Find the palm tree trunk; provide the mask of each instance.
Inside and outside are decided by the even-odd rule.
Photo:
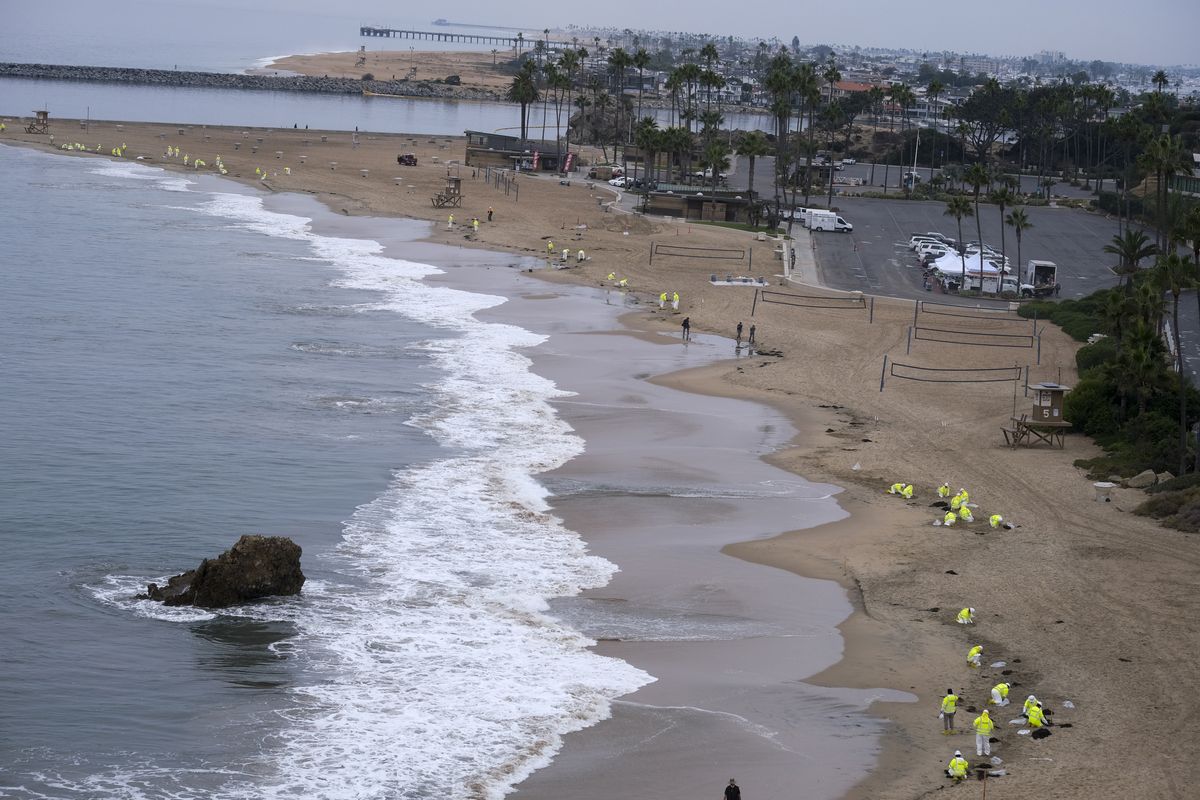
[[[1181,338],[1179,326],[1179,293],[1173,293],[1173,337],[1177,361],[1178,373],[1179,410],[1180,416],[1179,445],[1180,449],[1178,475],[1184,475],[1187,468],[1187,383],[1184,370],[1184,362],[1181,347]]]

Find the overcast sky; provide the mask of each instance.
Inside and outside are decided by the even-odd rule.
[[[426,5],[428,18],[444,17],[453,22],[477,21],[500,25],[556,28],[570,24],[665,30],[767,38],[775,35],[787,44],[795,34],[803,42],[915,49],[930,52],[947,50],[1005,55],[1030,55],[1042,50],[1061,50],[1070,58],[1169,65],[1200,63],[1200,0],[962,0],[826,0],[817,3],[792,0],[680,0],[673,2],[638,0],[599,0],[593,3],[550,3],[533,0],[459,0],[455,3]],[[355,0],[344,7],[358,9],[381,21],[399,15],[420,17],[419,6],[374,0]]]

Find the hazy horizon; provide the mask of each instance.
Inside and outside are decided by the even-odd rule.
[[[538,30],[579,27],[682,32],[790,42],[796,36],[803,45],[900,49],[932,54],[948,51],[963,55],[1032,56],[1043,50],[1063,52],[1067,58],[1083,61],[1099,60],[1167,67],[1199,64],[1195,32],[1200,29],[1200,4],[1193,0],[1152,0],[1135,8],[1115,0],[1010,0],[1005,4],[967,6],[920,0],[900,4],[881,0],[858,0],[786,7],[760,0],[745,0],[733,10],[700,0],[687,7],[688,14],[640,0],[617,0],[565,10],[545,3],[515,0],[501,7],[483,0],[465,0],[450,7],[435,6],[424,9],[397,5],[391,0],[360,0],[355,4],[337,5],[311,0],[126,0],[117,14],[108,6],[76,0],[62,0],[52,6],[16,5],[7,14],[8,42],[0,40],[0,53],[37,51],[43,42],[79,41],[83,46],[125,39],[140,20],[171,37],[222,37],[221,30],[242,39],[250,32],[238,29],[238,20],[251,19],[265,50],[287,38],[288,16],[326,20],[325,25],[297,37],[291,52],[311,52],[313,46],[363,42],[371,49],[389,49],[389,40],[359,39],[356,25],[428,28],[440,16],[454,22]],[[275,52],[247,53],[252,59],[281,54]],[[197,8],[213,11],[195,16]]]
[[[452,7],[429,12],[429,20],[442,16],[453,22],[473,22],[534,28],[564,28],[568,25],[674,31],[768,39],[775,37],[787,44],[796,35],[802,44],[827,44],[937,52],[975,53],[996,56],[1030,56],[1044,50],[1061,51],[1069,58],[1168,66],[1198,63],[1196,38],[1200,23],[1200,4],[1192,0],[1153,0],[1137,8],[1136,18],[1129,4],[1112,0],[1059,0],[1053,3],[1031,0],[1010,0],[1004,4],[968,6],[921,0],[898,3],[881,0],[843,0],[839,3],[784,6],[764,0],[744,0],[732,14],[727,6],[714,6],[710,16],[703,1],[689,5],[686,18],[669,7],[648,5],[640,0],[616,0],[572,10],[569,18],[541,3],[516,0],[505,5],[503,15],[493,3],[465,0]],[[392,4],[369,0],[359,7],[380,23],[399,14]]]

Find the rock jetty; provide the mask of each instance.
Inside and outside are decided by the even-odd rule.
[[[242,90],[336,94],[361,94],[365,91],[378,94],[411,97],[469,100],[504,100],[502,94],[495,91],[425,81],[417,82],[402,80],[372,80],[294,75],[267,75],[67,65],[0,63],[0,77],[97,82],[136,85],[189,88],[213,88]]]

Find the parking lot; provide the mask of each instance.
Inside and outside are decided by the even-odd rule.
[[[855,227],[852,234],[817,232],[812,233],[821,283],[833,288],[900,297],[928,297],[922,286],[922,270],[915,254],[907,247],[909,236],[935,230],[958,239],[956,220],[944,215],[945,203],[844,197],[834,200],[840,214]],[[1021,259],[1051,260],[1057,264],[1062,298],[1082,297],[1099,289],[1116,285],[1117,279],[1109,268],[1114,258],[1101,250],[1117,232],[1117,222],[1101,215],[1068,208],[1024,207],[1033,226],[1022,233]],[[996,206],[980,204],[983,240],[1000,250],[1000,213]],[[1006,225],[1006,251],[1014,270],[1017,266],[1016,236]],[[975,217],[964,218],[962,237],[969,241],[977,238]]]
[[[904,173],[913,171],[912,165],[856,163],[836,172],[836,177],[861,181],[861,185],[854,187],[835,184],[835,204],[843,193],[886,190],[901,193]],[[763,196],[773,196],[775,160],[773,156],[765,156],[755,159],[754,182],[756,191]],[[733,189],[746,189],[749,183],[749,159],[739,156],[734,158],[728,182]],[[1053,185],[1051,191],[1054,196],[1074,198],[1088,198],[1093,196],[1090,190],[1060,182]],[[1037,177],[1032,175],[1009,175],[1010,178],[1018,182],[1020,192],[1027,194],[1036,194],[1039,187]],[[918,166],[915,171],[923,182],[928,182],[933,172],[926,166]],[[812,194],[813,202],[824,202],[828,190],[819,190]],[[1112,191],[1111,182],[1106,185],[1107,190]]]

